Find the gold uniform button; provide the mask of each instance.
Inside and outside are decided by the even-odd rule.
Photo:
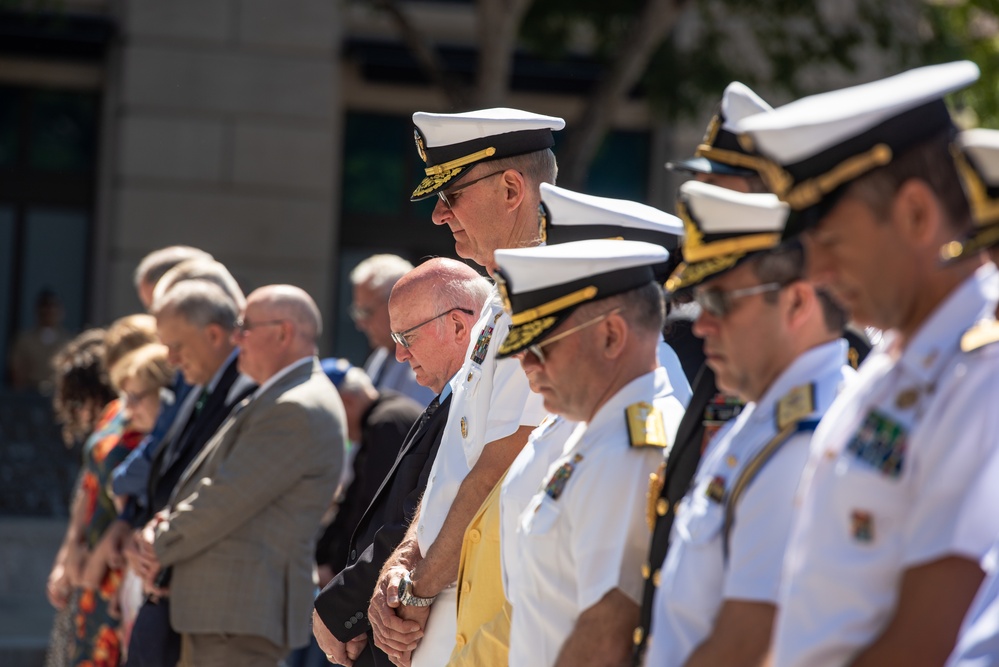
[[[644,631],[642,627],[636,627],[633,634],[633,642],[636,646],[640,644],[644,637]]]
[[[463,438],[467,438],[468,432],[468,425],[466,417],[462,417],[460,421],[460,425],[461,433]]]
[[[472,529],[469,533],[469,540],[474,543],[478,543],[481,539],[481,535],[480,531],[476,529]]]
[[[737,465],[738,461],[735,456],[731,455],[730,455],[726,458],[726,462],[729,467],[734,467]]]
[[[462,582],[461,591],[463,593],[467,593],[470,591],[471,587],[470,582],[466,581]]]
[[[650,576],[651,572],[650,571],[650,567],[647,563],[643,564],[641,570],[643,579],[647,580]]]
[[[466,644],[466,640],[462,634],[457,634],[456,639],[456,644],[458,647],[462,647]]]
[[[468,372],[470,373],[467,375],[466,381],[470,382],[471,381],[473,377],[473,373],[472,372]]]
[[[659,498],[656,504],[656,510],[657,514],[661,517],[666,515],[669,509],[669,505],[668,501],[664,498]]]
[[[661,584],[661,570],[657,569],[653,575],[652,580],[653,578],[653,584],[655,588],[659,588]]]

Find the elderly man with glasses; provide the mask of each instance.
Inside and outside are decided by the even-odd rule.
[[[237,406],[184,471],[171,494],[169,504],[144,530],[143,552],[153,563],[151,580],[156,578],[156,566],[172,567],[170,623],[182,634],[181,665],[277,666],[289,650],[306,644],[309,636],[308,612],[314,595],[313,560],[317,528],[342,472],[346,423],[343,406],[314,354],[321,329],[321,315],[313,300],[301,289],[288,285],[270,285],[249,294],[234,340],[240,345],[238,369],[260,386]]]
[[[345,556],[347,564],[317,598],[313,630],[320,645],[331,660],[343,665],[385,665],[389,658],[369,640],[371,631],[368,619],[368,605],[383,567],[392,567],[390,556],[406,535],[430,476],[448,417],[477,316],[490,294],[490,284],[467,265],[454,260],[438,258],[425,262],[398,281],[390,297],[389,310],[397,358],[412,367],[419,382],[437,394],[419,421],[410,429],[395,461],[354,530]]]
[[[841,339],[845,313],[825,294],[803,280],[804,255],[800,245],[779,243],[789,208],[771,194],[744,194],[694,181],[682,185],[677,208],[688,229],[682,263],[666,285],[672,291],[689,291],[702,310],[692,329],[703,340],[707,364],[714,372],[719,388],[746,401],[746,407],[710,439],[689,491],[676,507],[670,548],[662,565],[645,563],[641,574],[656,587],[646,664],[681,667],[760,664],[766,654],[777,608],[776,602],[794,497],[816,425],[846,381],[855,374],[847,364],[847,343]],[[649,513],[655,517],[663,500],[650,492]]]

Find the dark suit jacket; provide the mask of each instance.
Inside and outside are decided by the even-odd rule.
[[[356,527],[369,506],[382,482],[393,466],[410,430],[424,412],[423,407],[408,397],[391,390],[384,390],[363,415],[361,441],[353,463],[354,477],[338,510],[335,518],[325,530],[317,545],[316,563],[329,565],[334,572],[338,572],[346,566],[350,549],[350,540]]]
[[[176,430],[173,438],[163,443],[158,449],[152,461],[147,494],[148,504],[133,525],[138,526],[144,525],[154,514],[167,506],[172,492],[183,472],[229,415],[233,407],[253,392],[257,385],[248,378],[238,373],[238,353],[225,368],[214,390],[207,399],[200,413],[189,415],[186,424]]]
[[[345,642],[371,629],[366,613],[382,565],[401,542],[427,484],[447,420],[451,399],[450,395],[421,428],[419,421],[414,425],[392,469],[382,482],[374,499],[361,519],[351,539],[347,567],[336,575],[316,599],[315,608],[326,626],[339,640]],[[390,665],[388,658],[369,641],[365,650],[354,664],[359,667],[363,665]]]

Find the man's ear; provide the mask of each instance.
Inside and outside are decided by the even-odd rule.
[[[504,204],[508,211],[516,210],[521,204],[527,193],[527,183],[525,178],[519,171],[512,169],[507,169],[501,178],[504,188]]]
[[[468,327],[461,311],[456,310],[449,314],[449,318],[452,323],[453,338],[456,342],[460,342],[465,337]]]
[[[223,330],[221,326],[215,323],[211,323],[204,328],[209,342],[212,347],[218,347],[222,344],[231,339],[231,334]]]
[[[797,331],[811,315],[814,310],[818,306],[817,295],[813,286],[805,281],[795,281],[785,287],[785,300],[789,302],[786,313],[787,324],[791,331]]]
[[[935,251],[939,246],[941,229],[944,222],[941,204],[929,185],[921,179],[913,178],[901,184],[892,201],[892,221],[900,233],[915,246],[922,247],[933,245]]]
[[[623,354],[628,343],[630,331],[626,321],[618,312],[609,314],[603,323],[604,336],[601,340],[605,357],[609,359],[617,359]]]

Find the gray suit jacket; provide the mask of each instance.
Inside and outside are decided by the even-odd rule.
[[[168,521],[160,524],[153,544],[162,566],[174,566],[171,584],[171,625],[182,633],[218,633],[262,636],[280,646],[295,647],[308,643],[313,595],[312,562],[320,519],[334,492],[343,467],[346,418],[338,394],[315,360],[295,369],[256,397],[237,406],[181,477],[171,499]]]

